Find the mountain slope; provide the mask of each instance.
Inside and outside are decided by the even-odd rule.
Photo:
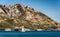
[[[60,24],[55,21],[51,19],[51,18],[44,14],[38,11],[34,10],[34,9],[27,6],[22,5],[18,4],[13,5],[15,6],[4,5],[0,5],[0,29],[2,30],[6,28],[16,29],[14,28],[16,27],[20,27],[23,26],[28,29],[33,30],[39,29],[50,30],[55,30],[58,26]],[[17,28],[19,29],[21,28]]]

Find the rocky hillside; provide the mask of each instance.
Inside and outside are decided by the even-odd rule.
[[[3,29],[8,28],[15,29],[15,27],[20,27],[23,26],[27,29],[34,30],[38,29],[51,30],[55,30],[58,26],[60,24],[55,21],[51,19],[51,18],[40,12],[35,10],[34,9],[27,6],[22,5],[18,4],[13,5],[15,6],[5,5],[0,5],[0,30],[5,30]],[[20,29],[21,28],[19,28],[19,29]]]

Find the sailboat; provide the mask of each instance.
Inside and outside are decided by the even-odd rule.
[[[22,32],[25,32],[25,29],[23,25],[22,28]]]

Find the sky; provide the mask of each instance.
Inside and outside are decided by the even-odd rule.
[[[13,5],[18,3],[23,5],[28,6],[35,9],[36,10],[41,12],[45,14],[51,18],[55,21],[59,22],[60,24],[60,0],[0,0],[0,4],[2,4]]]

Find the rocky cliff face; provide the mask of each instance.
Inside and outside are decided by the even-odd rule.
[[[0,5],[0,29],[2,30],[6,28],[16,29],[14,28],[17,27],[23,26],[28,29],[33,30],[40,29],[49,30],[53,30],[57,28],[59,24],[55,21],[51,19],[51,18],[40,12],[35,10],[34,9],[27,6],[22,5],[18,4],[13,5],[15,6],[4,5]]]

